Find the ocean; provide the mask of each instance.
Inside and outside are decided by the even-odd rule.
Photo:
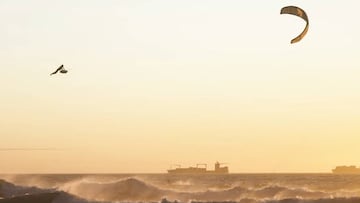
[[[57,174],[37,174],[35,175],[0,175],[0,203],[32,202],[37,203],[137,203],[157,202],[162,203],[234,203],[360,203],[360,175],[309,174],[238,174],[216,175],[183,175],[161,174],[69,174],[65,175]]]

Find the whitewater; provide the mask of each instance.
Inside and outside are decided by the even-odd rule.
[[[360,203],[360,175],[308,174],[238,174],[216,175],[183,175],[161,174],[69,174],[65,175],[57,174],[37,174],[35,175],[0,175],[0,203],[14,202],[65,203],[140,203],[154,202],[167,203],[190,203],[267,203]]]

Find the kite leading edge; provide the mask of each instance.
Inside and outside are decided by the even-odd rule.
[[[297,16],[301,18],[306,21],[306,25],[304,29],[298,36],[291,40],[291,44],[298,42],[305,36],[308,30],[309,26],[309,22],[308,17],[305,11],[302,9],[298,7],[294,6],[289,6],[282,8],[280,14],[289,14]]]

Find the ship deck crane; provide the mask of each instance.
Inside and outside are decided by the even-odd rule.
[[[178,167],[176,168],[181,168],[181,165],[179,164],[174,164],[169,167],[172,168],[174,166]]]
[[[199,168],[199,166],[205,166],[205,168],[207,168],[207,164],[205,164],[199,163],[201,164],[197,164],[196,167]]]

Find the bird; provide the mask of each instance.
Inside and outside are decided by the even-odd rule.
[[[51,75],[55,74],[60,71],[60,73],[63,73],[64,74],[68,72],[68,71],[64,69],[64,65],[63,64],[58,68],[54,71],[54,72],[49,75]]]

